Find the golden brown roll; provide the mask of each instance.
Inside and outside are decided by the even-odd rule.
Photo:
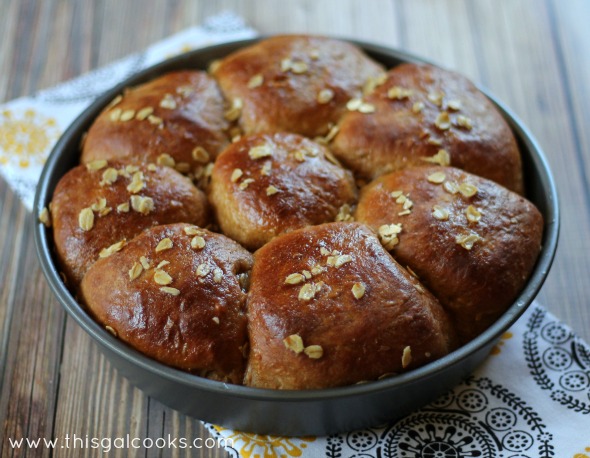
[[[438,299],[449,312],[463,341],[471,340],[492,324],[516,298],[528,279],[540,251],[543,228],[542,216],[534,206],[522,197],[493,182],[454,168],[433,166],[412,168],[382,176],[363,189],[355,215],[356,219],[367,224],[379,233],[381,240],[399,263],[412,269],[421,281]]]
[[[435,298],[422,287],[419,282],[393,260],[369,228],[361,224],[340,222],[305,228],[278,237],[256,252],[248,301],[250,352],[245,379],[245,385],[277,389],[316,389],[352,384],[410,370],[447,354],[453,347],[453,332],[445,313]]]
[[[51,204],[54,239],[59,262],[71,286],[76,289],[88,267],[99,257],[110,250],[115,250],[123,240],[129,240],[146,228],[159,224],[186,222],[204,226],[209,222],[208,204],[205,195],[192,184],[190,180],[170,168],[143,164],[131,164],[115,161],[99,160],[73,168],[63,176],[56,187]]]
[[[209,198],[217,216],[217,220],[224,233],[253,251],[279,234],[310,225],[350,218],[349,210],[356,200],[357,192],[351,173],[340,166],[326,147],[299,135],[283,133],[270,134],[258,134],[245,137],[230,145],[218,158],[213,169]]]
[[[206,167],[229,142],[225,130],[230,126],[224,118],[224,100],[215,81],[203,71],[179,71],[166,74],[143,85],[126,90],[122,95],[116,97],[98,117],[90,128],[84,141],[81,161],[85,163],[100,159],[123,159],[138,162],[150,162],[174,167],[183,173],[193,173],[200,177]]]
[[[252,266],[252,255],[236,243],[224,236],[187,224],[172,224],[150,228],[133,239],[119,251],[99,260],[88,270],[81,284],[82,299],[96,320],[113,334],[139,351],[165,364],[192,372],[207,378],[241,384],[245,365],[244,355],[247,350],[247,322],[245,314],[246,296],[245,281]]]
[[[512,131],[495,106],[466,78],[456,73],[429,65],[413,64],[403,64],[389,71],[385,82],[364,98],[364,112],[358,103],[343,117],[332,145],[335,155],[347,166],[364,179],[372,179],[383,174],[410,166],[434,164],[453,166],[492,180],[518,193],[523,194],[523,183],[520,154]]]
[[[229,55],[213,67],[213,73],[231,106],[227,113],[228,120],[238,119],[239,124],[245,133],[288,131],[312,137],[326,135],[342,114],[349,99],[360,96],[363,86],[368,79],[375,77],[383,72],[382,67],[368,57],[356,46],[332,38],[297,35],[286,35],[269,38]]]

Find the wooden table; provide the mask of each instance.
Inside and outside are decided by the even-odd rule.
[[[140,49],[172,33],[201,22],[206,16],[231,8],[262,33],[309,32],[358,38],[408,50],[464,73],[499,97],[529,126],[548,156],[559,189],[562,212],[561,240],[555,263],[538,299],[582,337],[590,342],[590,202],[590,2],[586,0],[370,0],[291,0],[141,1],[98,0],[93,2],[57,0],[0,0],[0,101],[6,101],[58,83]],[[63,437],[66,433],[92,437],[134,436],[139,438],[164,436],[189,437],[206,434],[199,422],[167,408],[130,386],[99,353],[86,334],[64,313],[47,286],[37,261],[32,236],[32,218],[4,181],[0,183],[0,277],[2,281],[0,296],[0,445],[3,457],[18,454],[9,447],[7,437]],[[61,450],[56,456],[103,456],[98,450]],[[115,456],[152,456],[143,449],[118,451]],[[202,449],[197,456],[226,456],[225,451]],[[162,450],[160,456],[182,456],[177,450]],[[37,455],[52,455],[47,449]]]

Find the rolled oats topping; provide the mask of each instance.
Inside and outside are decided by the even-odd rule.
[[[445,181],[446,177],[445,173],[440,171],[437,171],[427,176],[427,181],[434,184],[441,184]]]
[[[235,168],[232,173],[230,178],[231,182],[236,182],[243,176],[243,172],[241,169],[237,168]]]
[[[408,367],[411,364],[412,358],[411,346],[406,346],[403,351],[402,358],[402,367],[404,368]]]
[[[460,110],[462,106],[461,101],[456,99],[452,99],[452,100],[447,101],[447,105],[448,109],[454,111],[458,111]]]
[[[305,283],[300,290],[298,295],[298,299],[302,301],[309,301],[315,297],[316,293],[318,290],[317,285],[313,283]]]
[[[151,197],[135,195],[132,195],[130,199],[132,209],[137,212],[146,215],[153,211],[155,207],[153,199]]]
[[[160,269],[156,269],[153,276],[154,281],[159,285],[165,286],[170,284],[173,280],[171,276],[165,271]]]
[[[221,283],[221,282],[223,278],[223,272],[220,268],[216,267],[213,271],[213,279],[215,283]]]
[[[443,92],[438,91],[436,92],[430,92],[427,96],[428,100],[434,104],[439,107],[442,107],[443,102],[444,94]]]
[[[472,249],[475,244],[481,240],[481,237],[477,234],[472,232],[470,233],[466,233],[457,235],[455,239],[456,243],[460,245],[468,251]]]
[[[224,114],[225,119],[229,121],[235,121],[240,117],[243,106],[243,102],[241,98],[236,98],[232,100],[232,104],[231,106]]]
[[[413,91],[414,90],[405,88],[398,86],[393,86],[388,90],[387,95],[388,99],[401,100],[406,99],[412,96],[413,95]]]
[[[250,158],[255,160],[258,159],[266,157],[272,156],[272,149],[269,145],[265,144],[261,145],[255,146],[250,149],[248,153]]]
[[[144,177],[143,172],[139,171],[137,171],[132,175],[132,179],[127,188],[128,191],[133,194],[136,194],[142,190],[145,186]]]
[[[422,157],[421,160],[431,163],[437,164],[441,166],[449,166],[451,162],[450,154],[444,149],[440,149],[436,154],[430,157]]]
[[[201,163],[208,163],[210,160],[210,155],[207,151],[206,149],[201,146],[196,146],[192,151],[191,155],[194,160]]]
[[[469,223],[477,223],[481,220],[482,214],[477,208],[472,205],[470,205],[466,208],[465,213],[466,217]]]
[[[177,103],[175,99],[172,94],[165,94],[163,98],[161,100],[159,104],[160,107],[166,109],[172,110],[177,108]]]
[[[129,279],[132,281],[136,279],[140,276],[144,269],[141,263],[135,261],[128,273],[129,275]]]
[[[457,194],[459,191],[459,184],[455,181],[445,181],[443,185],[444,190],[447,192],[451,194]]]
[[[272,165],[271,161],[266,161],[263,165],[261,169],[260,174],[263,176],[269,176],[270,174],[271,169]]]
[[[39,213],[38,217],[40,222],[46,227],[51,227],[51,222],[50,215],[49,211],[47,207],[43,207],[43,208]]]
[[[141,256],[140,258],[140,262],[144,270],[147,270],[151,268],[151,264],[150,263],[145,256]]]
[[[173,243],[171,239],[167,237],[161,240],[158,244],[155,249],[156,253],[170,249],[173,247]]]
[[[253,76],[252,76],[248,82],[247,87],[250,89],[254,89],[260,87],[264,82],[264,78],[262,74],[257,74]]]
[[[115,108],[109,112],[109,119],[114,122],[116,122],[120,120],[121,115],[122,111],[121,108]]]
[[[328,88],[326,88],[319,91],[318,94],[317,98],[317,102],[321,104],[326,104],[330,102],[334,97],[334,95],[335,95],[333,90]]]
[[[449,214],[448,210],[438,205],[434,205],[432,209],[432,214],[434,218],[438,220],[445,221],[449,219]]]
[[[459,185],[458,190],[463,196],[468,198],[472,197],[478,193],[478,189],[475,185],[465,182],[464,182]]]
[[[425,107],[425,106],[423,102],[417,101],[419,102],[415,102],[412,106],[412,111],[417,114],[423,111]]]
[[[177,296],[181,293],[180,292],[178,289],[171,287],[165,286],[161,286],[163,287],[160,287],[160,291],[173,296]]]
[[[79,214],[78,219],[79,227],[84,231],[89,231],[93,228],[94,224],[94,214],[91,208],[88,207],[81,210]]]
[[[353,285],[351,290],[353,294],[353,295],[356,299],[360,299],[364,296],[366,289],[365,285],[360,282],[358,282]]]
[[[163,153],[158,156],[156,160],[156,163],[161,166],[167,166],[173,168],[175,167],[176,163],[176,161],[169,154],[165,153]]]
[[[128,109],[123,111],[120,116],[120,121],[124,122],[132,120],[135,116],[136,112],[132,109]]]
[[[191,247],[198,250],[202,249],[205,247],[206,243],[205,239],[201,236],[197,235],[198,236],[194,236],[191,240]]]
[[[255,181],[253,178],[245,178],[239,185],[239,189],[243,190],[247,189],[249,185]]]
[[[292,351],[297,354],[302,353],[304,349],[303,341],[300,335],[297,334],[293,334],[283,339],[284,344],[287,349]]]
[[[334,267],[338,268],[347,263],[352,262],[352,257],[349,255],[341,254],[343,255],[337,255],[334,263]]]
[[[102,179],[99,183],[100,186],[110,185],[114,183],[115,183],[118,178],[119,174],[115,168],[110,167],[105,170],[104,171],[102,175]]]
[[[125,202],[120,204],[117,206],[117,213],[125,213],[129,212],[130,206],[129,207],[129,202]]]
[[[470,131],[473,127],[473,123],[471,119],[463,115],[458,115],[456,119],[457,125]]]
[[[440,112],[435,120],[435,125],[438,129],[442,130],[446,130],[450,129],[451,125],[451,120],[449,114],[445,111]]]
[[[211,271],[213,269],[208,264],[202,263],[197,267],[196,274],[199,277],[204,277],[208,275]]]
[[[86,165],[87,170],[92,171],[97,171],[102,169],[106,167],[108,164],[107,160],[101,159],[97,160],[95,160],[88,163]]]
[[[105,258],[119,251],[125,246],[126,242],[126,240],[122,240],[118,242],[117,242],[106,248],[102,249],[98,256],[101,258]]]
[[[139,110],[136,115],[136,119],[142,121],[146,119],[152,114],[153,114],[154,110],[152,107],[146,107]]]
[[[323,355],[323,348],[319,345],[312,345],[305,347],[304,352],[310,359],[320,359]]]
[[[352,214],[352,210],[350,205],[348,204],[343,204],[339,209],[338,213],[336,217],[335,221],[339,222],[342,221],[346,222],[350,221],[354,221],[354,218]]]
[[[165,266],[170,264],[170,262],[166,260],[162,260],[156,267],[156,269],[161,269]]]
[[[195,226],[185,226],[183,230],[185,234],[191,236],[198,235],[202,234],[202,233],[201,229]]]
[[[399,242],[398,236],[402,230],[402,224],[390,224],[388,225],[383,225],[379,227],[378,232],[379,239],[384,247],[389,250],[393,249]]]

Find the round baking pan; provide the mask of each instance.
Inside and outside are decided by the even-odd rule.
[[[34,231],[36,247],[43,271],[51,288],[66,311],[94,340],[105,355],[123,376],[150,396],[175,409],[197,418],[233,429],[264,434],[297,435],[323,435],[383,424],[400,418],[438,397],[473,371],[487,356],[500,337],[522,314],[531,303],[541,287],[548,273],[556,250],[559,230],[559,209],[554,181],[543,153],[529,132],[512,113],[492,97],[487,95],[497,106],[515,133],[521,150],[526,183],[526,195],[541,211],[545,222],[542,250],[530,279],[515,302],[490,328],[473,340],[445,357],[412,371],[383,380],[338,388],[304,391],[285,391],[261,389],[216,382],[168,367],[139,353],[111,335],[94,321],[76,301],[61,279],[54,254],[51,230],[36,222]],[[38,186],[34,206],[35,216],[50,202],[57,182],[71,168],[79,163],[81,138],[101,110],[126,87],[141,84],[169,71],[184,69],[206,69],[212,61],[257,41],[253,39],[214,46],[180,55],[140,72],[113,88],[98,99],[76,119],[59,140],[47,161]],[[397,50],[352,40],[373,58],[389,68],[404,62],[427,62],[417,57]]]

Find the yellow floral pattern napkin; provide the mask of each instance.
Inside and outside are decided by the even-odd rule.
[[[45,161],[59,137],[73,120],[98,96],[116,84],[140,70],[172,56],[193,49],[219,43],[253,37],[257,33],[252,29],[247,27],[243,19],[231,12],[226,12],[209,18],[200,26],[187,29],[151,46],[144,51],[130,56],[49,89],[41,91],[34,95],[13,100],[0,106],[0,174],[20,197],[27,208],[32,209],[36,185]]]
[[[325,437],[276,437],[238,432],[214,425],[205,424],[214,436],[232,441],[227,450],[233,457],[252,458],[324,457],[329,458],[464,458],[473,457],[496,458],[590,458],[590,348],[540,305],[534,303],[509,332],[505,333],[486,361],[475,373],[434,402],[398,421],[384,426]],[[12,101],[0,106],[0,173],[22,199],[27,208],[31,209],[36,185],[45,160],[60,135],[76,117],[100,94],[133,73],[176,54],[207,45],[255,36],[256,32],[246,26],[241,18],[230,12],[209,18],[202,26],[188,29],[151,46],[146,50],[34,95]]]

